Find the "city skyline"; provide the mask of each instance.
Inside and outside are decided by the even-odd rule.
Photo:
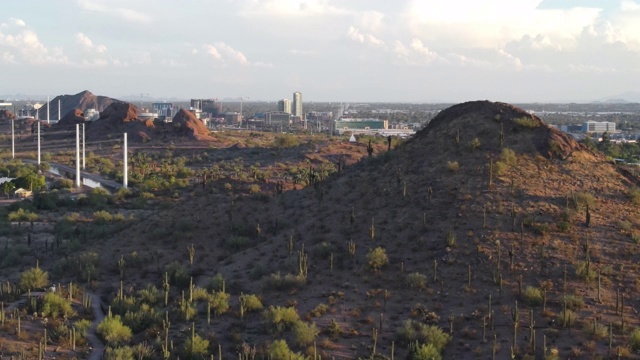
[[[289,96],[293,90],[300,90],[308,101],[417,102],[457,102],[481,99],[510,102],[595,101],[626,94],[640,99],[637,85],[640,79],[640,3],[636,1],[574,0],[496,0],[480,2],[461,1],[403,0],[398,2],[353,0],[244,0],[215,2],[198,0],[185,3],[111,0],[47,2],[29,0],[4,4],[0,22],[0,65],[3,74],[0,95],[24,94],[53,96],[89,90],[93,93],[118,98],[143,94],[155,98],[243,98],[274,101]]]

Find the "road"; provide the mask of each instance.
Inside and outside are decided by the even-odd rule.
[[[99,183],[104,187],[106,187],[114,189],[118,189],[122,187],[122,184],[119,183],[112,180],[105,179],[100,175],[81,171],[81,177],[86,178]],[[47,163],[53,168],[57,168],[61,174],[65,172],[69,173],[75,176],[76,172],[76,169],[66,165],[55,163]],[[24,163],[37,164],[37,161],[33,160],[22,160]],[[50,171],[48,171],[54,173],[56,172]]]

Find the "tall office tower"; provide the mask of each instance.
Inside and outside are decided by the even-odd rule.
[[[297,117],[301,117],[303,116],[302,103],[302,96],[301,92],[294,92],[293,95],[292,114]]]
[[[291,108],[291,101],[290,103],[289,99],[283,99],[278,101],[278,111],[279,111],[291,114],[292,113]]]

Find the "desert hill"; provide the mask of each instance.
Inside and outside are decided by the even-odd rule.
[[[90,109],[95,109],[100,112],[101,112],[107,108],[112,104],[116,102],[123,102],[119,100],[104,96],[97,96],[87,90],[85,90],[77,94],[71,95],[61,95],[51,99],[49,104],[44,104],[40,110],[40,114],[46,114],[48,105],[50,104],[51,107],[50,112],[50,118],[57,118],[58,110],[58,101],[60,101],[60,113],[64,116],[75,109],[79,109],[82,113]]]
[[[512,346],[514,356],[542,358],[543,335],[548,349],[554,349],[564,358],[586,353],[605,355],[608,350],[600,327],[613,325],[615,345],[626,346],[628,330],[639,324],[633,309],[640,309],[639,260],[636,241],[640,228],[640,209],[628,196],[632,183],[600,155],[593,153],[525,111],[506,104],[481,101],[456,105],[440,113],[423,131],[398,148],[360,162],[326,179],[310,174],[312,186],[269,198],[239,195],[225,180],[198,186],[186,202],[177,203],[122,236],[115,236],[103,253],[105,260],[119,257],[112,249],[125,253],[150,245],[157,246],[156,255],[149,255],[143,273],[153,273],[156,284],[162,281],[157,269],[175,259],[184,262],[184,248],[192,242],[196,248],[194,279],[199,285],[218,272],[227,279],[231,294],[259,293],[266,305],[295,306],[299,314],[324,329],[318,342],[322,356],[349,359],[372,354],[373,333],[377,333],[377,352],[389,357],[394,340],[396,357],[408,353],[407,339],[397,333],[406,320],[438,325],[453,335],[443,358],[491,358],[494,348],[499,359],[510,358]],[[230,353],[244,342],[260,346],[281,336],[291,342],[290,333],[266,334],[259,315],[239,328],[232,319],[219,321],[213,330],[218,334],[235,333],[224,345]],[[372,267],[371,250],[380,247],[387,253],[389,263]],[[333,320],[343,329],[337,339],[326,334]],[[618,304],[621,295],[625,297],[624,317],[627,330],[623,330]],[[305,280],[299,279],[302,263],[308,263]],[[516,342],[512,314],[518,312]],[[319,314],[312,311],[324,303],[328,310]],[[532,347],[530,335],[536,330],[536,345]],[[152,279],[128,279],[141,284]],[[590,325],[598,331],[590,335]]]
[[[180,109],[173,119],[173,123],[177,128],[177,134],[180,136],[185,136],[190,138],[194,140],[212,140],[212,138],[209,134],[209,131],[201,120],[196,117],[193,113],[184,109]]]

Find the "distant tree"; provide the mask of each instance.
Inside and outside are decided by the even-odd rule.
[[[388,258],[385,249],[381,247],[376,247],[378,248],[373,249],[368,253],[367,258],[367,262],[370,268],[374,271],[378,271],[383,267],[388,264]]]

